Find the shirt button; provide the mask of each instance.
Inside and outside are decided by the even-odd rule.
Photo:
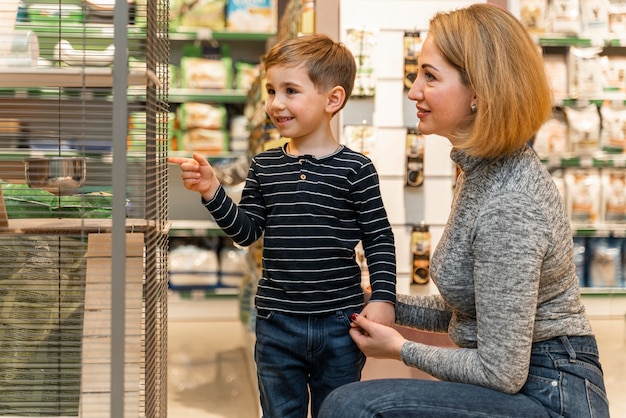
[[[306,179],[306,175],[302,174],[301,173],[300,178],[301,180],[305,180]]]
[[[552,380],[551,385],[554,387],[558,386],[558,382],[557,381],[553,381]]]

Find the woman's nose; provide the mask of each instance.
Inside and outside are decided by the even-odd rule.
[[[419,78],[416,78],[410,88],[407,97],[411,100],[415,101],[423,99],[423,95],[421,87],[419,80]]]

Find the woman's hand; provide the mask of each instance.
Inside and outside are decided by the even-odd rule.
[[[397,331],[391,327],[377,323],[367,319],[363,315],[353,314],[351,317],[352,322],[350,331],[350,335],[361,351],[368,357],[386,359],[392,359],[401,360],[401,349],[406,339]]]
[[[193,158],[173,157],[168,157],[168,163],[177,164],[181,167],[181,178],[186,189],[200,193],[205,200],[211,200],[214,196],[220,184],[216,176],[214,171],[204,156],[199,155],[201,154],[194,153]]]

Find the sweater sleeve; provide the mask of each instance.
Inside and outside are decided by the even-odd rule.
[[[371,301],[386,301],[396,304],[396,262],[394,236],[381,198],[378,176],[372,163],[368,162],[363,168],[358,178],[352,185],[358,220],[361,230],[361,239],[368,267],[371,287],[372,288]]]
[[[399,325],[424,331],[430,332],[447,333],[452,313],[449,307],[440,295],[407,295],[397,294],[396,315],[396,323]]]
[[[545,216],[532,198],[521,193],[509,193],[492,199],[479,216],[473,234],[472,252],[474,257],[473,270],[476,317],[476,347],[455,349],[429,346],[407,341],[400,351],[405,364],[418,368],[442,380],[475,384],[514,394],[519,391],[527,379],[542,262],[551,247],[551,232]]]

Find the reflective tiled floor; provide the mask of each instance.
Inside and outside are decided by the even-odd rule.
[[[250,353],[250,340],[244,327],[238,319],[236,298],[216,300],[188,301],[176,299],[171,301],[168,308],[170,317],[168,333],[169,337],[168,398],[168,418],[259,418],[258,401]],[[626,380],[626,317],[606,319],[593,319],[592,323],[599,342],[601,355],[611,407],[611,418],[626,418],[626,397],[624,391]],[[394,373],[394,368],[403,367],[397,362],[392,362],[378,369]]]
[[[233,321],[193,321],[170,324],[170,332],[168,379],[168,417],[173,418],[249,418],[258,417],[257,398],[253,384],[254,378],[248,365],[250,357],[244,343],[241,324]]]

